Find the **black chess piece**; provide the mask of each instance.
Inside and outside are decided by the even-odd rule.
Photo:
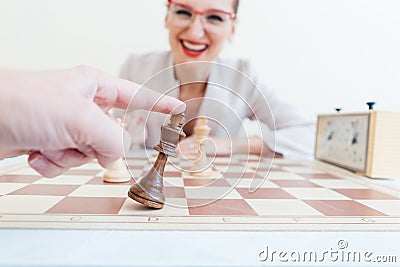
[[[153,148],[159,152],[157,159],[148,173],[140,179],[138,183],[131,186],[128,192],[128,196],[134,200],[142,204],[155,209],[160,209],[164,206],[165,198],[163,191],[163,175],[165,166],[168,156],[176,157],[176,153],[175,150],[179,142],[186,136],[182,130],[182,126],[185,118],[183,113],[175,115],[171,115],[170,124],[161,126],[161,136],[160,143]]]
[[[374,102],[367,102],[366,104],[368,105],[368,109],[371,110],[373,110],[373,108],[376,103]]]

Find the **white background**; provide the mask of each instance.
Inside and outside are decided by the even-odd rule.
[[[296,102],[312,114],[332,112],[335,107],[342,107],[344,111],[366,111],[365,101],[377,101],[376,109],[387,110],[400,110],[400,0],[241,0],[239,11],[239,25],[234,39],[224,50],[224,56],[237,56],[253,60],[260,74],[269,85],[292,101]],[[141,53],[168,49],[167,33],[164,27],[165,0],[0,0],[0,67],[13,68],[36,69],[73,66],[81,63],[93,65],[117,75],[120,66],[131,52]]]

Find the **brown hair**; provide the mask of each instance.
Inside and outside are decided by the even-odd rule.
[[[234,10],[233,8],[235,14],[237,14],[238,9],[239,5],[239,0],[234,0],[233,2],[233,6]]]

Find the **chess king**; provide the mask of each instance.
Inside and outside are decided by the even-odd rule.
[[[182,129],[185,118],[184,113],[171,116],[169,124],[161,126],[161,136],[160,143],[153,148],[154,149],[159,152],[157,159],[148,173],[140,179],[138,183],[130,187],[127,195],[134,200],[142,204],[155,209],[159,209],[163,208],[165,200],[165,196],[163,192],[163,175],[165,166],[168,156],[176,157],[176,153],[175,150],[179,142],[185,138],[186,136]]]

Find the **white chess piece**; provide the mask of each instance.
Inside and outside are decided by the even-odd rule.
[[[213,172],[211,169],[210,163],[208,162],[206,150],[203,141],[208,138],[211,128],[207,125],[208,119],[204,116],[200,116],[197,120],[196,125],[194,128],[194,132],[196,136],[196,142],[198,145],[199,151],[196,159],[189,173],[194,176],[210,176]]]
[[[111,166],[111,168],[106,169],[103,175],[103,181],[113,183],[119,183],[126,182],[130,181],[131,177],[131,175],[126,166],[124,162],[123,158],[119,158],[118,160],[114,162],[113,166]],[[117,118],[117,120],[121,126],[122,127],[126,126],[125,125],[120,118]]]
[[[123,159],[121,158],[115,162],[111,168],[105,170],[103,177],[103,181],[113,183],[119,183],[126,182],[130,181],[131,177],[131,175],[126,166]]]

